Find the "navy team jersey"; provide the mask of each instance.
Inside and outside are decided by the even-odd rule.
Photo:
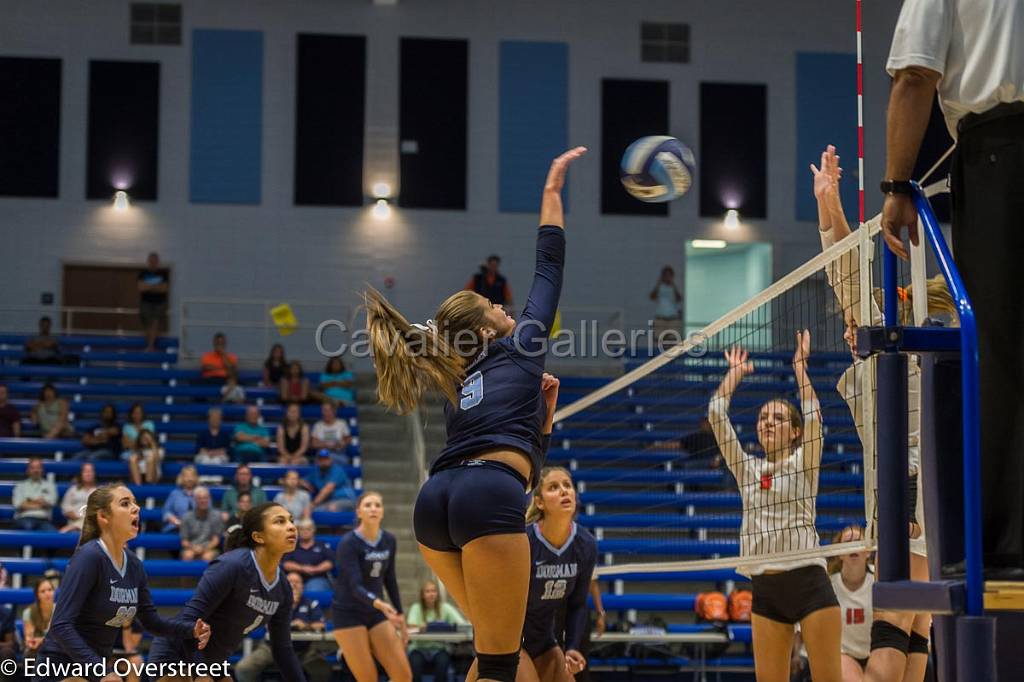
[[[447,444],[432,464],[431,474],[452,467],[463,460],[489,450],[509,448],[521,451],[531,459],[532,469],[531,487],[535,486],[546,455],[546,448],[540,433],[547,412],[540,388],[545,363],[547,340],[553,325],[561,290],[565,249],[564,231],[559,227],[545,226],[538,230],[536,269],[530,294],[512,335],[489,344],[485,355],[467,368],[467,376],[459,390],[461,397],[458,405],[445,404]]]
[[[273,582],[267,583],[257,565],[254,553],[250,548],[238,548],[222,555],[213,561],[205,571],[195,592],[182,611],[182,615],[191,620],[201,618],[211,626],[211,637],[205,649],[198,650],[194,642],[176,643],[160,637],[153,641],[148,661],[162,663],[183,660],[210,664],[222,662],[234,654],[247,634],[260,627],[267,627],[274,661],[286,682],[305,682],[305,677],[292,645],[290,624],[293,601],[292,591],[279,566]]]
[[[373,606],[374,599],[383,598],[385,588],[392,605],[399,614],[403,612],[395,571],[395,559],[397,551],[397,541],[393,535],[381,529],[375,543],[370,543],[355,529],[342,536],[337,549],[337,562],[338,572],[332,604],[333,610],[352,611],[359,613],[374,614],[379,613]]]
[[[573,523],[569,538],[560,549],[549,544],[536,524],[531,524],[527,531],[531,549],[531,577],[523,638],[528,642],[555,642],[554,623],[556,613],[564,603],[566,609],[565,634],[565,650],[579,649],[587,620],[587,597],[597,557],[597,543],[593,536],[585,529]]]
[[[121,570],[116,567],[105,545],[97,539],[85,543],[74,552],[60,583],[50,627],[39,653],[39,658],[97,664],[110,656],[123,627],[130,626],[136,617],[147,630],[155,634],[181,639],[192,638],[195,620],[179,617],[170,621],[160,618],[152,602],[143,565],[140,559],[132,553],[123,550]]]

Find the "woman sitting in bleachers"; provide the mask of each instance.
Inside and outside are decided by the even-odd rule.
[[[278,387],[288,365],[285,355],[284,347],[280,344],[274,344],[271,348],[270,352],[263,366],[263,374],[262,385],[270,387]]]
[[[146,430],[156,433],[156,429],[153,421],[146,418],[143,405],[139,402],[135,402],[130,409],[128,419],[122,430],[122,444],[124,449],[121,456],[122,460],[128,461],[141,431]]]
[[[109,403],[103,406],[100,416],[100,422],[90,431],[84,434],[81,440],[84,449],[72,456],[72,460],[83,461],[93,461],[114,459],[121,449],[122,441],[122,431],[120,426],[117,422],[117,412],[113,404]]]
[[[310,400],[310,383],[308,378],[304,375],[304,371],[300,362],[296,361],[292,361],[289,365],[284,375],[279,383],[279,398],[282,403],[296,402],[304,403]]]
[[[283,490],[274,497],[273,502],[284,507],[289,511],[296,522],[302,519],[310,518],[312,507],[310,494],[299,486],[300,481],[298,472],[294,470],[288,470],[283,480]]]
[[[164,505],[162,518],[164,522],[162,532],[178,532],[182,519],[188,511],[194,508],[194,490],[199,482],[196,467],[189,465],[182,468],[176,480],[177,487],[168,495]]]
[[[41,438],[69,438],[74,437],[75,433],[74,427],[68,421],[69,408],[66,400],[59,397],[55,386],[47,382],[41,389],[38,401],[31,411],[31,419],[34,425],[38,427]]]
[[[278,460],[279,464],[291,466],[308,464],[307,450],[310,444],[310,431],[308,425],[301,419],[301,408],[297,402],[288,403],[283,420],[278,427],[276,436]]]
[[[341,357],[337,356],[329,358],[324,370],[319,376],[317,397],[322,400],[328,400],[338,407],[355,405],[354,382],[354,376],[351,371],[347,370]]]
[[[22,614],[24,633],[25,657],[34,658],[49,629],[54,607],[54,598],[55,590],[53,584],[45,578],[38,581],[34,586],[33,590],[35,599],[32,604],[25,608]]]
[[[84,509],[88,500],[88,496],[97,488],[95,466],[90,462],[85,462],[81,465],[78,475],[73,479],[72,484],[66,491],[61,501],[61,510],[68,523],[60,529],[62,532],[81,531],[84,520]]]
[[[164,450],[159,444],[153,432],[147,429],[143,429],[139,433],[129,457],[129,470],[130,478],[133,484],[139,485],[144,481],[151,484],[159,483],[161,476],[161,465],[164,455]]]

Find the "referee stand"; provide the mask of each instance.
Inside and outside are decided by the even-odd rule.
[[[913,182],[915,202],[924,234],[936,257],[959,314],[961,327],[899,327],[897,309],[897,264],[895,254],[886,247],[884,254],[884,320],[893,325],[858,329],[858,353],[876,356],[877,414],[878,548],[881,559],[873,593],[874,608],[933,613],[932,659],[938,682],[979,682],[997,680],[996,627],[999,620],[1003,636],[1019,633],[1019,614],[987,610],[982,561],[978,341],[972,304],[929,202],[919,184]],[[924,494],[930,582],[916,582],[909,580],[908,441],[907,353],[918,354],[921,364],[920,444],[923,480],[919,482],[919,494]],[[1003,680],[1017,679],[1020,667],[1009,665],[1010,647],[1003,646]],[[963,577],[942,580],[942,568],[962,562],[965,569]]]

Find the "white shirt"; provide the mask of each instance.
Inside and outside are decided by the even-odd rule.
[[[740,557],[764,559],[786,552],[815,549],[820,545],[816,529],[816,503],[823,437],[818,404],[804,406],[804,427],[800,444],[786,459],[776,462],[745,453],[728,417],[729,401],[718,396],[709,402],[709,420],[723,456],[738,485],[743,507],[743,516],[740,534]],[[737,567],[738,572],[745,576],[759,575],[767,571],[785,571],[812,565],[827,566],[824,558],[775,561]]]
[[[350,436],[350,430],[345,420],[340,419],[336,419],[333,424],[327,425],[323,420],[316,422],[312,430],[312,437],[321,441],[338,444],[342,442],[346,437]]]
[[[680,308],[679,304],[676,300],[676,290],[673,285],[662,282],[657,285],[655,317],[669,319],[673,319],[680,316]]]
[[[850,591],[842,580],[841,571],[830,576],[832,585],[841,609],[842,627],[841,652],[854,658],[865,659],[870,656],[870,634],[873,616],[872,605],[872,588],[874,581],[873,573],[868,572],[861,587],[855,591]]]
[[[905,0],[897,24],[886,68],[889,74],[911,66],[921,66],[943,74],[938,86],[939,99],[950,133],[956,139],[956,123],[968,113],[982,113],[999,104],[1024,100],[1024,4],[1019,0]]]

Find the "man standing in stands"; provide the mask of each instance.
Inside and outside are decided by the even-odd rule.
[[[14,523],[19,530],[33,531],[56,532],[56,527],[51,523],[52,513],[57,501],[57,492],[54,483],[43,477],[44,470],[42,460],[38,458],[31,458],[28,463],[26,471],[29,478],[16,484],[13,489]]]
[[[487,260],[485,265],[481,265],[479,272],[471,277],[465,286],[465,290],[471,290],[483,296],[493,303],[502,305],[509,308],[513,305],[511,290],[505,277],[498,272],[501,260],[498,255],[490,255]]]
[[[51,318],[44,316],[38,320],[38,334],[25,340],[24,346],[24,354],[21,364],[26,365],[57,365],[62,364],[58,340],[51,332]]]
[[[137,287],[140,295],[139,310],[141,324],[147,340],[146,352],[153,352],[157,351],[156,342],[160,321],[165,317],[167,310],[169,284],[167,270],[159,268],[159,257],[156,252],[152,252],[148,255],[146,268],[140,271],[137,278]]]
[[[0,385],[0,437],[21,437],[21,432],[20,413],[15,407],[8,402],[8,388],[4,385]]]
[[[952,231],[955,258],[974,308],[978,331],[983,537],[986,578],[993,580],[1024,580],[1024,496],[1020,493],[1024,472],[1024,437],[1019,390],[1024,364],[1020,337],[1024,272],[1020,264],[1024,235],[1020,227],[1024,179],[1024,5],[1018,0],[905,0],[896,28],[886,69],[894,77],[888,107],[887,156],[882,224],[887,244],[897,255],[907,258],[900,231],[907,225],[912,241],[917,243],[917,215],[909,184],[937,91],[948,129],[957,142],[951,165]]]

